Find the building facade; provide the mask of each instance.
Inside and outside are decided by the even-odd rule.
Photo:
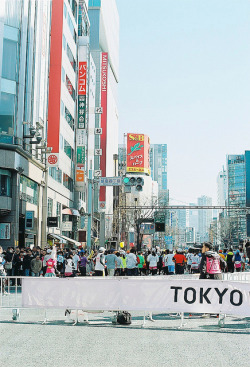
[[[42,203],[44,195],[45,175],[45,169],[43,152],[39,145],[46,139],[46,130],[48,95],[48,85],[50,46],[51,1],[11,0],[2,0],[0,10],[0,180],[1,184],[0,205],[0,245],[5,247],[10,246],[37,244],[41,242]]]
[[[228,155],[227,158],[228,187],[228,202],[229,206],[236,207],[240,208],[246,206],[246,162],[245,155],[243,154],[241,155]],[[228,215],[230,224],[229,226],[228,241],[229,245],[236,247],[239,245],[240,240],[244,240],[246,237],[246,214],[244,211],[236,210],[229,210]]]

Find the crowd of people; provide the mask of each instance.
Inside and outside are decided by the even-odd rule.
[[[39,276],[52,277],[56,276],[63,277],[85,276],[89,275],[98,276],[129,276],[152,275],[168,275],[190,273],[200,273],[204,272],[204,263],[209,262],[208,258],[215,259],[211,263],[212,270],[216,265],[216,260],[221,272],[234,272],[245,271],[248,266],[250,245],[245,253],[242,247],[234,251],[230,249],[219,250],[218,254],[212,250],[212,245],[208,243],[201,249],[190,248],[187,252],[180,248],[174,251],[168,250],[161,251],[160,248],[138,252],[133,248],[127,251],[122,250],[116,251],[113,249],[106,250],[103,246],[99,250],[88,253],[83,249],[61,249],[51,248],[41,249],[40,247],[26,248],[15,248],[8,247],[5,252],[0,246],[0,276]]]

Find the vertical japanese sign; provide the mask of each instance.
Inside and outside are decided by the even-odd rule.
[[[127,134],[127,172],[138,172],[150,174],[149,155],[150,142],[148,136],[143,134],[133,134],[129,133],[131,134]]]
[[[84,186],[85,176],[85,166],[86,152],[85,148],[86,140],[86,132],[82,129],[86,129],[87,100],[86,96],[87,94],[87,61],[80,61],[78,67],[78,71],[79,69],[78,76],[78,107],[77,126],[78,130],[77,131],[77,138],[76,143],[77,141],[76,154],[76,182],[75,187],[76,191],[82,191]]]
[[[86,127],[86,101],[87,81],[87,62],[79,62],[78,86],[78,129],[85,129]]]
[[[102,134],[100,140],[101,141],[100,145],[100,149],[102,149],[102,154],[100,157],[100,169],[102,172],[102,176],[106,178],[106,154],[107,132],[107,98],[108,76],[108,53],[102,53],[101,74],[101,105],[103,113],[102,112],[101,118],[101,122]],[[100,187],[100,192],[99,199],[100,207],[105,208],[106,194],[106,188],[104,187]]]

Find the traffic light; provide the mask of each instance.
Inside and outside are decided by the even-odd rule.
[[[155,223],[155,232],[165,232],[165,223]]]
[[[135,186],[135,190],[140,192],[143,190],[144,180],[142,177],[131,176],[133,177],[124,177],[123,182],[125,186],[125,192],[131,192],[131,187],[134,186]]]

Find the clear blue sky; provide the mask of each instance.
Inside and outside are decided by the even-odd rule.
[[[213,197],[213,203],[216,204],[216,176],[226,160],[226,154],[241,154],[250,147],[250,0],[117,0],[120,19],[120,69],[119,92],[119,128],[121,141],[124,132],[138,132],[148,134],[152,143],[168,143],[168,184],[170,191],[170,197],[185,202],[194,202],[198,196],[203,194]]]

